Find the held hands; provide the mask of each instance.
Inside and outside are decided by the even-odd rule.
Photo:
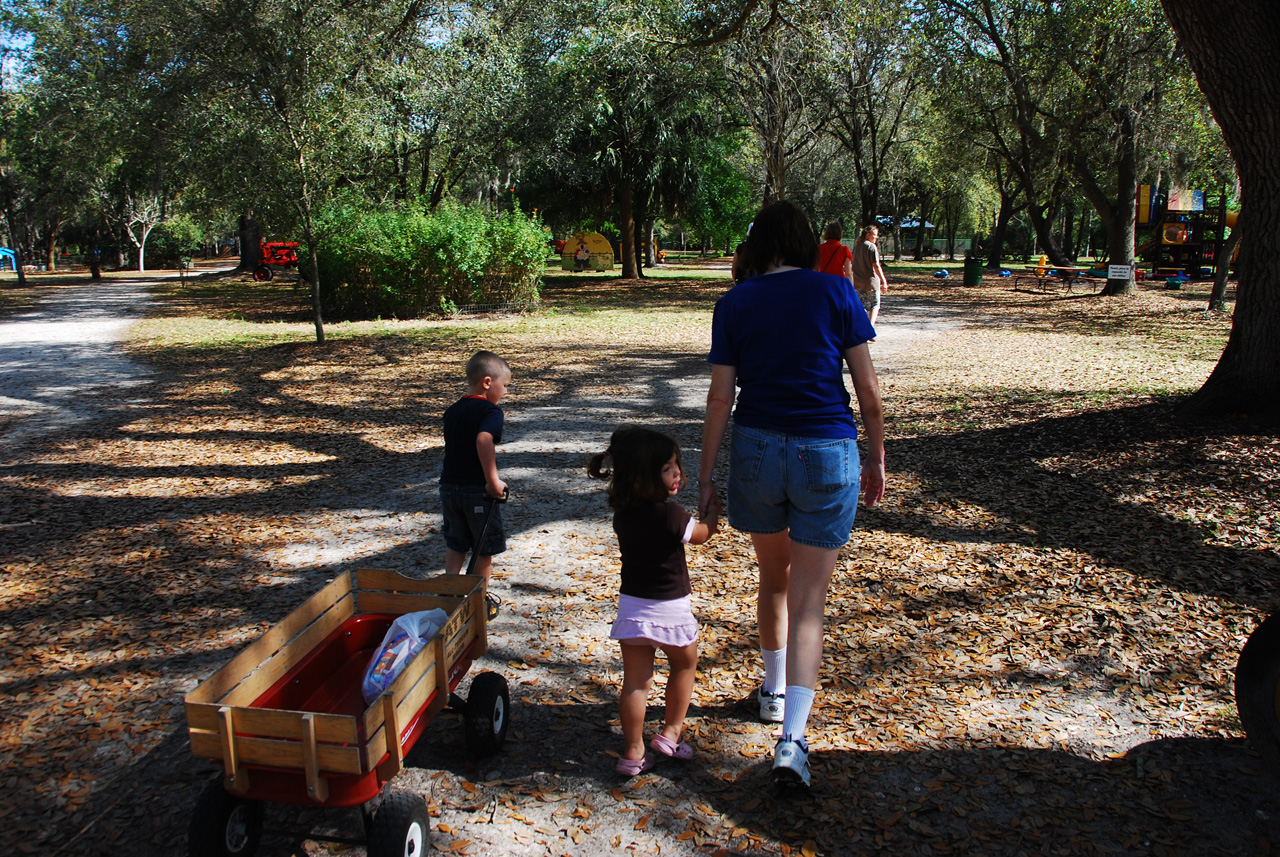
[[[710,516],[718,516],[722,511],[714,482],[707,482],[698,486],[698,503],[697,508],[699,520],[703,520]]]

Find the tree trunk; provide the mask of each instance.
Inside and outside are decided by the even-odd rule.
[[[1240,222],[1241,212],[1237,217],[1236,225],[1227,239],[1220,241],[1215,260],[1215,274],[1208,307],[1209,311],[1220,312],[1225,311],[1225,295],[1230,269],[1230,260],[1240,242]]]
[[[1076,206],[1074,196],[1070,196],[1065,202],[1062,216],[1063,230],[1063,251],[1067,258],[1073,265],[1078,257],[1074,231]]]
[[[624,179],[619,188],[618,198],[620,219],[619,229],[620,233],[620,253],[623,279],[636,279],[639,275],[636,256],[635,225],[633,205],[634,191],[632,180]]]
[[[1130,108],[1116,107],[1114,111],[1119,139],[1118,147],[1116,151],[1117,197],[1114,201],[1107,197],[1083,157],[1074,161],[1073,166],[1080,188],[1099,216],[1107,232],[1108,261],[1112,265],[1134,266],[1134,256],[1138,180],[1136,143],[1137,113]],[[1132,273],[1127,279],[1109,279],[1101,293],[1105,295],[1130,294],[1133,289]]]
[[[46,271],[53,272],[57,270],[58,253],[57,252],[57,236],[61,225],[56,223],[50,223],[45,247]]]
[[[1014,193],[1005,188],[1002,182],[1000,205],[995,225],[990,237],[986,268],[997,271],[1000,267],[1003,257],[1003,249],[1008,231],[1009,223],[1019,207],[1016,203]]]
[[[653,267],[657,262],[657,256],[655,232],[656,222],[652,216],[646,216],[643,223],[642,233],[645,240],[644,255],[644,267]]]
[[[14,264],[18,287],[23,289],[27,285],[23,268],[23,249],[18,232],[15,228],[17,220],[12,209],[7,207],[5,211],[7,226],[10,238],[13,244],[14,258]]]
[[[1218,416],[1239,413],[1274,419],[1280,417],[1280,256],[1274,250],[1280,246],[1280,79],[1275,70],[1275,46],[1280,43],[1280,6],[1272,0],[1230,0],[1210,5],[1194,0],[1161,0],[1236,164],[1240,181],[1242,210],[1248,214],[1237,223],[1242,248],[1237,265],[1237,297],[1230,340],[1205,385],[1184,404],[1184,414]]]
[[[321,307],[320,281],[318,271],[318,257],[315,239],[313,219],[308,187],[304,183],[299,204],[303,218],[304,236],[308,250],[309,260],[313,316],[313,320],[316,332],[316,340],[318,344],[323,344],[325,339]]]
[[[240,262],[236,270],[253,272],[261,262],[261,232],[258,224],[254,218],[252,208],[245,210],[239,219]]]

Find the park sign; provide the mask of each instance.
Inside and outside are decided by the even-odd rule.
[[[1132,278],[1133,272],[1131,266],[1123,265],[1108,265],[1108,279],[1113,280],[1128,280]]]

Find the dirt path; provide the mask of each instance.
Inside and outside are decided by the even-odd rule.
[[[1240,743],[1203,739],[1151,741],[1161,726],[1121,699],[1063,684],[1073,674],[1092,676],[1089,663],[1037,663],[974,705],[967,738],[933,738],[933,721],[907,722],[910,698],[945,695],[942,686],[892,687],[877,682],[875,666],[841,672],[837,680],[867,680],[870,700],[854,711],[819,703],[814,730],[840,739],[815,743],[815,792],[804,801],[781,797],[771,787],[767,767],[774,731],[756,722],[747,701],[755,683],[750,576],[721,566],[714,548],[691,558],[699,598],[718,602],[718,622],[704,627],[704,675],[688,730],[699,756],[625,783],[612,772],[619,737],[614,702],[621,664],[607,638],[617,558],[600,486],[582,477],[584,457],[602,446],[612,425],[627,420],[664,421],[677,427],[691,457],[707,382],[698,359],[651,353],[628,367],[626,389],[608,397],[584,391],[511,403],[501,465],[517,494],[507,511],[511,550],[500,558],[494,586],[505,607],[491,627],[489,658],[476,668],[502,672],[512,689],[512,726],[506,752],[478,763],[467,756],[457,714],[444,713],[417,745],[395,788],[424,794],[433,812],[435,849],[454,854],[589,855],[608,853],[720,854],[1177,853],[1192,834],[1196,853],[1244,854],[1254,842],[1280,839],[1269,781]],[[179,698],[245,641],[225,638],[217,648],[185,649],[135,668],[170,689],[166,698],[122,712],[99,712],[92,688],[103,673],[70,674],[54,659],[46,675],[78,684],[80,696],[65,700],[61,717],[87,712],[115,738],[95,737],[85,797],[69,800],[40,775],[40,719],[30,713],[22,747],[6,749],[0,780],[24,799],[18,811],[0,809],[0,850],[7,852],[184,855],[185,829],[195,797],[217,771],[189,758]],[[116,342],[144,306],[140,286],[53,289],[37,311],[0,323],[6,477],[55,466],[60,433],[82,442],[96,431],[120,433],[122,403],[141,413],[162,397],[154,372],[124,357]],[[291,522],[304,537],[270,555],[270,568],[308,594],[336,572],[369,564],[420,575],[443,567],[433,495],[439,450],[397,456],[385,467],[372,444],[333,466],[340,489],[306,497],[305,516]],[[889,297],[872,354],[883,377],[910,370],[920,346],[967,323],[955,310]],[[262,853],[274,857],[352,853],[299,830],[351,838],[361,834],[358,814],[271,807]],[[855,649],[865,623],[890,640],[876,601],[888,587],[873,580],[854,588],[862,600],[832,617],[832,648]],[[182,516],[218,513],[217,498],[158,498],[139,519],[142,528],[175,527]],[[956,603],[965,604],[966,581],[947,578],[946,558],[913,558]],[[923,640],[934,633],[929,610],[904,618],[903,636]],[[43,688],[6,673],[3,689],[38,698]],[[872,639],[865,650],[888,662],[913,656]],[[162,600],[192,582],[158,582],[147,597]],[[884,613],[897,621],[906,609],[900,596],[887,595]],[[89,607],[91,621],[121,622],[109,606]],[[129,729],[128,719],[162,717],[163,729]],[[162,624],[141,636],[179,632]],[[210,605],[225,605],[210,584]]]
[[[151,375],[148,369],[125,356],[120,344],[129,326],[143,317],[148,299],[144,283],[128,280],[110,280],[97,284],[74,287],[38,287],[38,306],[0,322],[0,439],[10,451],[25,440],[93,418],[98,411],[96,403],[100,396],[126,397],[142,389]]]

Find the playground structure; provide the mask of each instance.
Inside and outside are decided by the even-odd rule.
[[[296,251],[299,242],[270,242],[262,241],[260,245],[261,251],[261,261],[254,271],[253,276],[255,280],[264,282],[269,281],[273,278],[272,266],[288,268],[298,264],[298,257]]]
[[[1234,260],[1221,259],[1221,249],[1229,229],[1234,228],[1237,213],[1226,209],[1226,194],[1220,195],[1215,206],[1208,206],[1205,191],[1171,189],[1167,195],[1156,192],[1147,184],[1139,187],[1139,202],[1136,221],[1139,236],[1146,235],[1146,241],[1140,239],[1134,256],[1149,270],[1149,277],[1175,281],[1208,279],[1215,276],[1221,264],[1231,264]]]
[[[17,261],[15,251],[9,248],[4,247],[0,247],[0,271],[4,271],[6,262],[7,261],[13,271],[17,273]]]

